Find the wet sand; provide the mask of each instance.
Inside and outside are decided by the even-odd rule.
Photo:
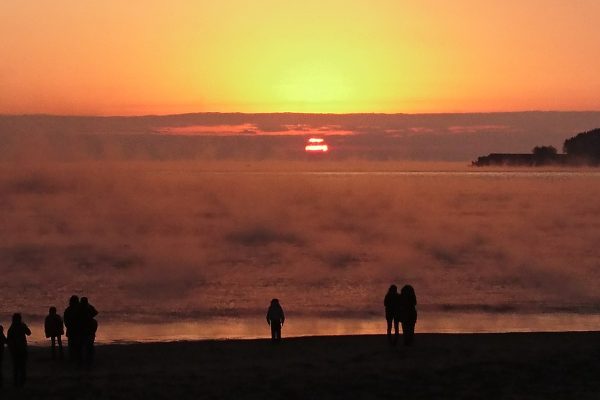
[[[379,398],[424,399],[472,398],[477,399],[600,399],[600,332],[575,333],[437,334],[417,335],[415,346],[391,348],[383,335],[311,337],[285,339],[282,343],[272,344],[267,340],[236,340],[107,345],[97,347],[97,362],[91,370],[78,370],[66,362],[54,362],[49,359],[49,349],[30,346],[29,379],[25,388],[17,390],[12,387],[11,368],[7,352],[4,361],[4,387],[0,393],[1,398],[88,399],[300,399],[356,399]]]

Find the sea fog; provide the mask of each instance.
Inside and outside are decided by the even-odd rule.
[[[42,338],[41,321],[52,304],[63,310],[70,294],[86,295],[99,311],[99,341],[199,338],[254,337],[268,334],[264,314],[271,298],[279,298],[289,317],[284,334],[376,333],[383,330],[383,297],[390,283],[414,285],[418,297],[419,319],[417,330],[438,331],[577,330],[599,328],[600,316],[600,173],[596,170],[479,170],[460,164],[353,163],[209,162],[96,162],[4,164],[0,167],[0,263],[2,303],[0,322],[7,326],[11,313],[19,310],[34,327],[34,341]]]

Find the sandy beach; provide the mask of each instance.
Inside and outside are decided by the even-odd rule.
[[[30,346],[29,379],[25,388],[17,390],[12,387],[11,365],[5,353],[2,398],[89,399],[171,399],[175,398],[220,399],[329,399],[400,398],[411,399],[481,398],[486,399],[598,399],[600,394],[600,332],[576,333],[436,334],[420,334],[413,348],[391,348],[382,335],[309,337],[287,339],[276,345],[267,340],[236,340],[107,345],[97,347],[97,362],[91,370],[78,370],[66,362],[51,361],[48,348]]]

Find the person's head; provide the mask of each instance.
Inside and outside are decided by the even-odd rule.
[[[388,292],[389,293],[397,293],[397,286],[393,284],[389,287]]]
[[[49,313],[50,315],[54,315],[58,312],[57,311],[56,307],[53,306],[49,308]]]
[[[88,299],[87,297],[83,297],[80,299],[80,303],[83,305],[87,305],[89,304]]]
[[[17,324],[22,322],[22,317],[20,313],[14,313],[12,317],[12,322],[13,324]]]
[[[69,304],[71,306],[75,306],[79,304],[79,297],[77,295],[73,295],[70,297]]]
[[[414,288],[410,285],[405,285],[401,290],[401,294],[407,295],[411,295],[415,293]]]
[[[273,298],[271,301],[271,305],[274,306],[275,306],[279,305],[279,300],[277,298]]]

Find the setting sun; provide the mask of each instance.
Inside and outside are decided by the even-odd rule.
[[[151,0],[5,0],[0,3],[0,233],[0,398],[171,399],[279,399],[498,398],[538,400],[599,398],[600,242],[600,0]],[[1,364],[4,345],[10,357]],[[1,380],[9,370],[13,379]]]
[[[324,153],[328,152],[329,148],[328,146],[322,138],[309,138],[308,143],[305,147],[305,151],[308,153]]]

